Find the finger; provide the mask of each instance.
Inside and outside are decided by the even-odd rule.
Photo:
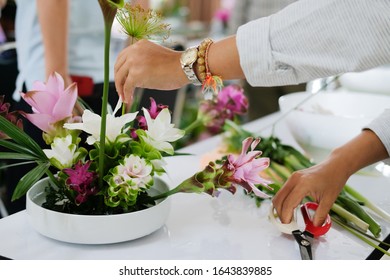
[[[129,75],[128,75],[125,81],[123,88],[124,102],[128,104],[131,103],[132,103],[135,86],[133,84],[133,80],[131,76]]]
[[[126,102],[124,94],[124,85],[128,76],[129,73],[127,68],[126,65],[127,64],[123,64],[121,68],[115,73],[115,86],[118,93],[118,94],[124,102]]]
[[[280,214],[282,211],[283,204],[285,200],[290,194],[293,190],[296,184],[295,180],[296,181],[294,176],[291,176],[285,183],[281,189],[277,192],[272,201],[275,208],[278,214]]]
[[[315,226],[320,226],[324,223],[331,208],[333,204],[333,202],[334,201],[322,199],[324,200],[321,200],[317,209],[314,215],[313,224]]]
[[[276,206],[277,212],[282,223],[287,223],[291,222],[294,213],[294,209],[300,204],[303,198],[307,195],[307,191],[305,187],[299,184],[300,178],[301,177],[299,173],[294,173],[286,182],[284,186],[279,190],[275,198],[276,202]]]
[[[120,53],[117,57],[116,62],[114,66],[114,73],[116,73],[123,65],[126,61],[126,56],[124,52],[122,55]]]
[[[292,219],[294,212],[294,211],[302,201],[306,194],[307,193],[303,192],[301,188],[294,188],[294,193],[292,193],[284,200],[281,211],[279,214],[279,217],[282,223],[290,223]]]

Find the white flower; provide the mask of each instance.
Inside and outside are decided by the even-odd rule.
[[[184,130],[174,128],[174,124],[171,124],[171,116],[167,107],[160,111],[155,119],[151,119],[149,112],[144,107],[143,109],[144,115],[146,120],[148,129],[145,131],[148,137],[141,136],[143,140],[151,145],[158,150],[163,151],[169,154],[173,154],[174,152],[173,146],[169,143],[177,140],[181,138],[184,134]]]
[[[151,173],[153,169],[152,165],[146,162],[145,159],[139,157],[135,155],[130,155],[124,158],[124,162],[115,168],[113,173],[116,184],[120,185],[126,182],[131,188],[136,189],[143,189],[147,188],[150,183],[152,182],[152,178]]]
[[[72,130],[76,129],[84,131],[92,136],[87,137],[87,144],[91,145],[100,140],[101,116],[92,112],[89,110],[85,110],[82,116],[82,123],[68,123],[64,124],[64,128]],[[125,114],[119,117],[114,116],[115,112],[112,114],[106,114],[106,139],[111,142],[114,142],[117,136],[123,133],[122,128],[128,123],[134,120],[139,112]]]
[[[68,135],[65,137],[55,137],[51,145],[51,149],[43,149],[43,151],[50,160],[53,165],[60,169],[73,167],[72,166],[79,154],[76,150],[76,145],[72,143],[72,135]]]

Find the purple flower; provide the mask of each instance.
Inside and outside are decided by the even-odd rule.
[[[243,89],[236,85],[230,85],[225,87],[219,92],[216,100],[205,100],[201,102],[199,109],[198,118],[202,120],[203,124],[213,133],[219,133],[227,119],[233,120],[236,115],[242,115],[246,113],[248,109],[248,101],[244,93]]]
[[[91,160],[83,165],[80,160],[75,166],[74,169],[68,168],[62,170],[70,177],[66,181],[66,183],[70,189],[74,190],[77,194],[75,200],[76,204],[79,205],[87,201],[88,197],[97,193],[98,189],[96,184],[94,184],[97,177],[97,173],[89,171],[88,170],[90,166]]]
[[[214,16],[216,19],[221,21],[222,22],[227,23],[229,21],[230,15],[231,15],[230,10],[226,9],[220,9],[216,11]]]
[[[264,198],[268,198],[269,196],[263,192],[258,189],[254,184],[260,184],[267,187],[271,182],[265,179],[260,176],[260,172],[267,168],[270,162],[269,158],[260,158],[262,152],[254,150],[260,141],[260,139],[254,139],[251,137],[247,137],[242,143],[243,145],[241,154],[235,159],[233,155],[229,155],[226,162],[222,168],[226,168],[228,170],[234,173],[225,180],[232,182],[234,186],[241,186],[249,192],[253,192],[257,196]],[[251,150],[247,152],[250,146]]]
[[[152,119],[156,119],[159,114],[163,109],[168,108],[168,106],[166,105],[161,104],[157,104],[153,98],[150,98],[150,104],[151,104],[149,109],[145,109],[148,111],[151,118]],[[147,122],[145,117],[143,116],[137,116],[136,120],[138,121],[138,128],[144,130],[148,130]],[[130,131],[130,135],[133,139],[137,139],[139,137],[138,136],[135,131],[135,129],[131,130]]]
[[[0,116],[4,117],[5,118],[9,121],[14,124],[21,129],[23,128],[23,124],[21,119],[18,118],[18,112],[14,111],[15,112],[9,112],[10,104],[4,102],[4,95],[1,95],[0,98]],[[9,137],[1,131],[0,132],[0,139],[8,139]]]

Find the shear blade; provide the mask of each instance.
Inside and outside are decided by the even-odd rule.
[[[301,258],[303,260],[311,260],[313,259],[311,247],[311,242],[306,238],[305,234],[298,230],[292,232],[294,237],[296,240],[299,246]]]

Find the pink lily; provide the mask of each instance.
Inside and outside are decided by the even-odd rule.
[[[56,123],[60,122],[72,117],[72,112],[78,97],[76,82],[64,89],[64,79],[57,73],[50,75],[46,84],[39,82],[34,82],[34,88],[26,93],[21,93],[22,98],[32,107],[33,114],[24,113],[24,116],[32,123],[43,131],[49,134],[56,132],[59,128]]]
[[[235,159],[233,155],[228,155],[227,161],[225,163],[224,167],[233,172],[233,173],[228,180],[232,182],[234,186],[241,186],[249,192],[253,192],[256,196],[264,198],[269,198],[269,196],[263,192],[258,189],[254,184],[260,184],[267,187],[272,182],[263,178],[258,174],[269,166],[270,162],[269,158],[260,158],[261,151],[254,150],[260,141],[260,139],[253,139],[252,137],[248,137],[243,141],[242,150],[241,154]],[[251,151],[247,152],[250,146]]]

